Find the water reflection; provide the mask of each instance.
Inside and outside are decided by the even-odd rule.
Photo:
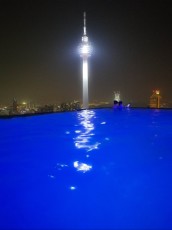
[[[99,148],[100,142],[96,141],[95,128],[95,118],[96,120],[95,112],[91,110],[83,110],[77,113],[77,123],[74,125],[74,129],[68,130],[65,131],[65,134],[71,136],[71,140],[73,135],[73,140],[76,150],[82,150],[79,159],[73,159],[73,162],[69,163],[64,162],[60,162],[56,163],[56,165],[54,169],[54,173],[47,175],[50,177],[49,178],[58,180],[58,184],[60,185],[62,183],[60,179],[62,176],[62,172],[65,176],[66,175],[74,170],[78,173],[82,173],[84,174],[88,172],[93,168],[92,164],[91,164],[87,162],[88,158],[90,159],[90,157],[91,151],[96,150]],[[71,181],[70,180],[66,183],[69,185],[65,186],[70,190],[78,190],[78,187],[76,183],[75,179]],[[107,123],[103,121],[99,124],[104,125]]]
[[[74,166],[77,170],[78,171],[82,171],[84,173],[88,171],[92,168],[92,166],[85,163],[79,162],[80,161],[75,161],[73,165],[74,165]]]
[[[93,150],[98,149],[98,147],[100,144],[100,142],[94,142],[94,138],[93,138],[95,134],[94,133],[94,128],[95,130],[94,124],[92,121],[95,117],[95,112],[90,110],[82,110],[82,111],[78,113],[78,118],[80,126],[81,124],[81,129],[79,130],[75,130],[75,134],[76,133],[79,135],[74,138],[75,147],[79,149],[83,148],[84,149],[88,152]]]
[[[75,190],[77,188],[74,186],[70,186],[69,189],[71,190]]]
[[[64,168],[69,166],[66,164],[57,163],[56,166],[57,171],[58,170],[62,170]]]

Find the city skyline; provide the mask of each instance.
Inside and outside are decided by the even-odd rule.
[[[12,101],[13,96],[19,101],[23,100],[44,103],[51,103],[76,100],[82,101],[82,64],[77,49],[83,30],[83,24],[82,17],[85,10],[87,13],[88,35],[91,39],[94,51],[89,63],[90,68],[89,73],[89,95],[90,101],[109,101],[113,100],[113,91],[120,91],[124,103],[139,103],[148,102],[153,89],[159,89],[163,98],[170,103],[172,102],[171,83],[172,62],[171,57],[172,38],[171,23],[171,5],[170,1],[143,1],[139,0],[117,1],[108,0],[92,1],[35,1],[27,0],[23,1],[19,0],[0,2],[1,28],[0,42],[1,46],[0,64],[1,68],[0,77],[1,81],[0,88],[0,104],[6,104]]]

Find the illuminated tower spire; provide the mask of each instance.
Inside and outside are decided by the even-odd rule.
[[[84,17],[84,24],[83,31],[84,33],[82,34],[86,36],[86,13],[85,11],[83,15]]]
[[[88,58],[91,54],[90,46],[88,40],[88,38],[86,32],[86,12],[84,12],[83,15],[83,23],[84,21],[83,31],[82,42],[80,48],[80,56],[82,57],[83,63],[83,103],[82,107],[85,109],[87,109],[89,107],[88,96]]]

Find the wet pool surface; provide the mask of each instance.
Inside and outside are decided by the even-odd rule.
[[[0,229],[172,229],[172,146],[172,110],[134,109],[100,109],[74,112],[70,112],[8,119],[0,119],[0,225]]]

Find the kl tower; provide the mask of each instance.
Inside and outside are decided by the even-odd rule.
[[[83,109],[87,109],[89,107],[88,96],[88,58],[91,54],[91,48],[89,43],[88,38],[86,31],[86,13],[84,12],[83,16],[84,22],[83,31],[82,42],[80,48],[80,56],[82,57],[83,63],[83,68],[82,72],[83,78],[83,103],[82,107]]]

